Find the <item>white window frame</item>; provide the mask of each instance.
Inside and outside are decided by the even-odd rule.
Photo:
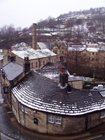
[[[100,115],[100,119],[105,118],[105,110],[101,111]]]
[[[48,122],[50,123],[54,123],[54,116],[52,115],[48,115]]]
[[[61,120],[62,121],[60,116],[55,116],[55,123],[57,124],[61,124]]]

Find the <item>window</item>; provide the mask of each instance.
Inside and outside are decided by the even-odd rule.
[[[43,61],[43,65],[45,65],[45,61]]]
[[[54,62],[56,62],[56,58],[55,57]]]
[[[31,68],[33,68],[33,63],[31,63]]]
[[[57,116],[55,118],[55,123],[57,124],[61,124],[61,117]]]
[[[24,112],[24,108],[22,104],[21,107],[21,111]]]
[[[94,61],[94,58],[92,58],[92,61]]]
[[[46,65],[48,62],[48,60],[46,60]]]
[[[94,55],[94,51],[92,54]]]
[[[64,51],[62,51],[62,54],[64,54]]]
[[[8,55],[7,60],[8,61],[10,61],[10,55]]]
[[[60,116],[48,115],[48,122],[50,123],[61,124],[61,120],[62,120]]]
[[[25,107],[25,112],[27,115],[28,112],[27,107]]]
[[[86,56],[86,53],[84,53],[84,56]]]
[[[57,54],[57,50],[54,50],[54,53]]]
[[[41,65],[41,61],[39,61],[39,68]]]
[[[53,115],[48,115],[48,122],[53,123],[54,123],[54,119]]]
[[[103,118],[105,118],[105,110],[104,110],[102,111],[101,112],[100,116],[101,120]]]
[[[17,111],[16,110],[13,105],[12,107],[13,111],[16,117],[16,115]]]

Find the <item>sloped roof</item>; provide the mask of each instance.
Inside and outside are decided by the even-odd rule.
[[[12,90],[13,95],[15,96],[20,103],[32,109],[38,110],[40,111],[52,113],[57,114],[68,115],[72,116],[81,115],[88,113],[89,113],[100,110],[105,109],[105,98],[104,98],[100,95],[99,91],[85,90],[72,89],[72,91],[69,95],[67,92],[67,89],[63,89],[63,90],[58,87],[58,83],[50,79],[36,73],[32,71],[32,72],[27,75],[20,83],[15,86]]]
[[[68,51],[83,51],[87,48],[86,47],[85,45],[72,45],[72,47],[68,47]]]
[[[15,62],[11,62],[7,64],[3,67],[1,68],[4,70],[6,77],[9,81],[13,80],[18,76],[24,71],[23,68],[24,67],[19,64]]]
[[[56,63],[48,62],[47,64],[42,67],[42,69],[47,69],[54,68],[58,68],[61,64],[60,63]]]
[[[23,57],[29,57],[29,60],[41,58],[52,56],[56,56],[56,54],[51,51],[47,49],[45,49],[39,50],[41,49],[35,50],[31,48],[18,48],[12,51],[15,55],[16,55],[23,59],[25,58]]]
[[[45,43],[41,42],[37,42],[37,44],[38,44],[40,49],[47,49],[47,45]]]
[[[57,67],[55,66],[57,65],[52,65],[51,67],[51,65],[48,67],[43,67],[45,68],[38,70],[36,70],[34,71],[46,77],[54,80],[55,81],[59,82],[59,76],[61,72],[61,69]],[[70,74],[67,69],[66,72],[67,74],[68,72],[68,82],[75,81],[82,81],[82,78],[80,77],[75,76],[71,75]]]
[[[27,47],[28,45],[26,43],[22,42],[20,43],[18,43],[10,47],[16,47],[16,48],[20,47],[24,46],[22,47]]]
[[[105,51],[105,46],[101,46],[99,50]]]
[[[90,47],[85,49],[89,52],[98,52],[99,48],[92,48]]]

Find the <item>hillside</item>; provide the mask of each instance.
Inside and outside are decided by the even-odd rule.
[[[76,11],[74,12],[70,11],[69,13],[63,14],[56,18],[52,18],[50,17],[37,23],[37,41],[46,42],[52,41],[55,40],[61,40],[70,42],[72,44],[82,44],[82,42],[89,41],[96,43],[96,42],[101,41],[105,42],[105,7],[100,7],[102,8],[92,8],[88,10],[80,11]],[[22,28],[15,29],[12,25],[9,26],[5,26],[0,29],[0,48],[5,48],[9,49],[10,47],[16,43],[24,42],[30,45],[31,45],[32,39],[32,26],[29,28],[20,29]]]

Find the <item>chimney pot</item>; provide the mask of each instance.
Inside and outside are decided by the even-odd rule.
[[[61,68],[61,73],[65,73],[65,68]]]

